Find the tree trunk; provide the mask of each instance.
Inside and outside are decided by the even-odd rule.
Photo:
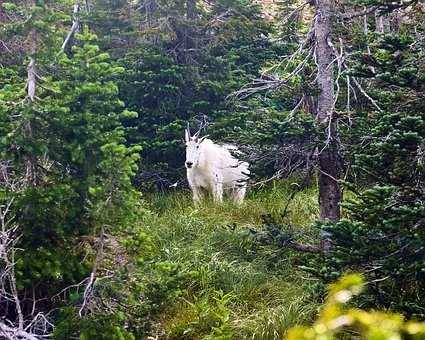
[[[150,0],[146,3],[145,10],[146,16],[146,20],[147,26],[149,29],[155,27],[156,23],[156,19],[158,7],[157,1],[155,0]]]
[[[78,31],[79,27],[79,19],[78,17],[80,9],[80,5],[79,0],[77,0],[74,5],[73,12],[73,20],[71,28],[66,37],[62,45],[62,50],[65,50],[66,47],[69,42]]]
[[[0,23],[3,23],[7,21],[7,16],[5,8],[3,7],[3,3],[5,2],[4,0],[0,0]]]
[[[384,14],[380,13],[377,11],[375,11],[375,31],[381,34],[383,34],[391,31],[390,24],[390,14]]]
[[[186,5],[186,16],[188,20],[195,20],[197,16],[196,1],[197,0],[187,0]]]
[[[186,0],[186,22],[185,35],[184,46],[185,62],[190,65],[191,60],[190,56],[193,52],[192,49],[196,48],[195,32],[194,27],[197,16],[196,4],[196,0]]]
[[[30,31],[28,36],[29,44],[29,62],[27,68],[27,96],[31,102],[34,102],[36,98],[36,88],[37,84],[36,71],[36,63],[37,41],[37,33],[36,28],[33,27]],[[29,153],[26,157],[26,178],[27,184],[32,185],[36,185],[37,175],[37,160],[33,153]],[[33,137],[33,130],[31,118],[27,118],[24,124],[25,132],[27,138],[32,139]],[[31,6],[35,7],[36,5],[35,1],[33,1]]]
[[[157,45],[159,40],[159,36],[156,30],[151,30],[156,27],[158,23],[157,20],[158,13],[157,13],[159,8],[158,5],[157,0],[148,0],[146,3],[144,10],[145,10],[146,23],[146,27],[150,33],[147,38],[149,41],[155,45]]]
[[[322,127],[326,131],[325,138],[326,138],[325,145],[319,153],[319,176],[318,174],[319,188],[320,220],[329,220],[336,223],[340,218],[340,208],[341,192],[339,184],[337,180],[340,178],[340,167],[337,136],[336,120],[334,116],[334,75],[332,63],[333,56],[331,43],[332,31],[332,20],[333,0],[317,0],[316,5],[316,15],[315,32],[317,47],[316,53],[318,68],[318,85],[320,92],[318,96],[317,107],[317,120]]]

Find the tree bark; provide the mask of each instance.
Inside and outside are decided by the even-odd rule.
[[[195,31],[194,29],[195,21],[197,17],[196,0],[186,0],[186,22],[184,46],[185,51],[184,51],[186,63],[190,63],[191,59],[190,57],[191,51],[189,50],[196,48],[196,40],[194,39]]]
[[[197,0],[187,0],[186,5],[186,16],[188,20],[195,20],[197,16],[196,1]]]
[[[319,165],[319,172],[318,176],[319,188],[320,219],[324,221],[328,220],[334,222],[340,220],[340,210],[341,192],[338,180],[340,177],[340,165],[337,138],[337,133],[336,118],[334,115],[334,73],[332,64],[333,54],[331,43],[332,31],[332,20],[333,0],[317,0],[316,5],[316,18],[315,27],[316,47],[317,45],[316,53],[318,68],[318,82],[319,92],[317,103],[317,121],[326,132],[325,137],[325,145],[319,153],[318,157]]]
[[[391,31],[390,20],[390,18],[391,14],[383,14],[381,13],[377,10],[375,10],[375,31],[381,34],[383,34]]]
[[[30,101],[34,102],[36,98],[36,89],[37,83],[36,70],[37,66],[36,62],[37,42],[37,30],[33,26],[29,33],[29,52],[28,50],[29,58],[29,62],[27,68],[27,95]],[[31,153],[26,156],[26,178],[27,184],[32,185],[36,185],[37,175],[37,160],[35,156]],[[27,138],[32,139],[33,135],[33,131],[31,118],[27,118],[24,124],[25,132]],[[31,3],[33,7],[37,6],[34,0]]]
[[[147,26],[149,29],[155,26],[157,22],[156,23],[156,18],[158,7],[157,1],[155,0],[150,0],[146,2],[145,8],[146,20]]]
[[[3,3],[5,2],[4,0],[0,0],[0,23],[6,22],[7,20],[7,16],[5,8],[3,7]]]
[[[158,0],[146,0],[145,5],[142,9],[145,16],[146,25],[144,29],[150,32],[147,36],[147,40],[151,42],[152,44],[157,45],[159,41],[159,36],[155,29],[152,28],[155,28],[158,24],[158,13],[159,7],[157,1]]]

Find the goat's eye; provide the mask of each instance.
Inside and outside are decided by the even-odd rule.
[[[199,145],[195,148],[199,149]]]

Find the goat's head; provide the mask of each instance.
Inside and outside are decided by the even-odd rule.
[[[185,131],[186,158],[185,164],[186,168],[193,168],[198,166],[199,161],[202,150],[201,143],[208,137],[206,136],[199,138],[199,135],[200,131],[199,131],[192,136],[190,135],[190,131],[188,127]]]

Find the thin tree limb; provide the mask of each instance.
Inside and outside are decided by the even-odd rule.
[[[77,0],[75,4],[74,3],[73,14],[73,19],[71,28],[66,37],[62,45],[62,50],[65,50],[66,47],[73,35],[78,31],[79,25],[79,20],[78,16],[80,8],[80,1]]]

